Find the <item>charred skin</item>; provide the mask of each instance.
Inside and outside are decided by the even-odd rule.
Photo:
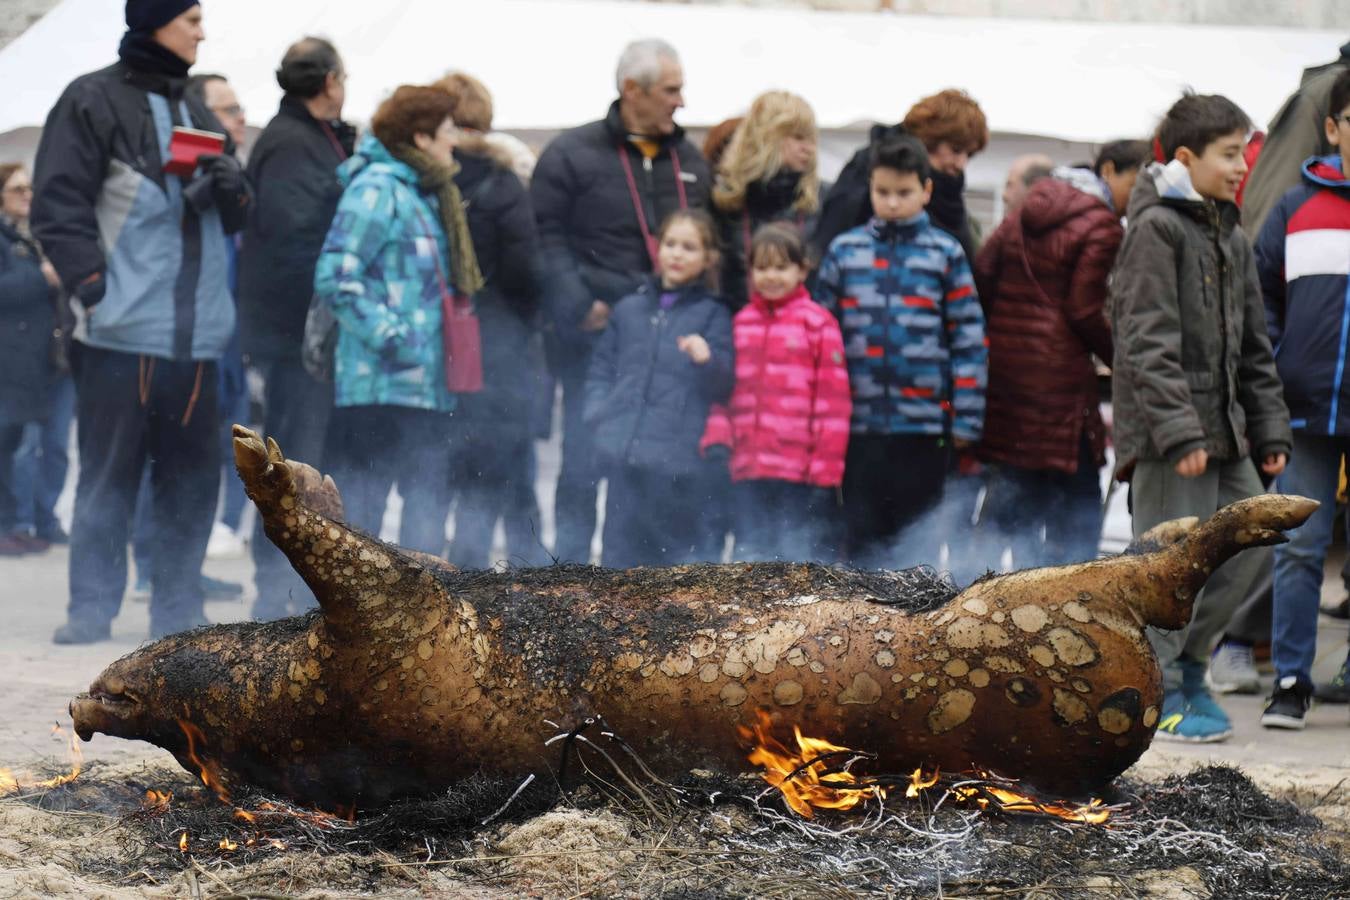
[[[236,425],[235,450],[240,476],[263,517],[265,529],[314,591],[322,610],[302,620],[213,627],[167,638],[114,663],[71,708],[80,735],[100,731],[165,745],[190,769],[178,716],[203,729],[207,757],[228,782],[246,782],[308,802],[372,807],[401,796],[432,794],[477,773],[522,777],[556,768],[558,754],[543,741],[593,715],[602,716],[658,773],[675,776],[697,766],[735,772],[748,768],[737,728],[767,711],[781,735],[797,723],[807,733],[878,754],[875,771],[988,769],[1067,796],[1097,790],[1134,762],[1150,743],[1161,707],[1160,675],[1142,627],[1177,627],[1188,619],[1193,598],[1213,569],[1242,548],[1278,542],[1317,506],[1304,498],[1266,495],[1227,507],[1202,526],[1175,525],[1142,539],[1145,554],[982,579],[938,609],[915,615],[868,599],[893,600],[900,589],[887,573],[855,573],[808,565],[712,565],[622,572],[571,566],[503,573],[463,572],[344,527],[335,486]]]

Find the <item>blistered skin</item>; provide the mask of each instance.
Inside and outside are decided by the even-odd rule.
[[[476,773],[545,774],[559,762],[544,740],[592,715],[601,715],[659,773],[675,776],[697,766],[735,772],[749,768],[737,728],[766,710],[784,734],[796,723],[807,733],[878,754],[875,771],[991,769],[1052,792],[1078,794],[1098,789],[1134,762],[1150,742],[1161,711],[1161,678],[1142,626],[1184,624],[1196,592],[1216,566],[1243,547],[1277,542],[1316,508],[1312,500],[1268,495],[1230,506],[1203,525],[1184,524],[1143,543],[1154,552],[1066,567],[984,578],[939,608],[919,614],[871,601],[898,599],[899,583],[883,573],[847,573],[818,566],[749,564],[618,571],[576,566],[502,573],[462,572],[345,528],[335,485],[236,426],[236,463],[268,533],[315,592],[322,609],[305,619],[206,628],[151,644],[114,664],[71,707],[78,731],[144,739],[173,750],[191,770],[179,717],[202,729],[206,747],[197,749],[229,783],[246,782],[308,802],[370,807],[400,796],[431,794]]]

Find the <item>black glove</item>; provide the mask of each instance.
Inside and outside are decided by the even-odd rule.
[[[727,445],[718,444],[708,447],[704,453],[705,459],[710,463],[721,466],[728,466],[731,455],[731,450]]]
[[[246,191],[243,166],[233,156],[222,154],[203,154],[198,159],[199,168],[203,174],[208,176],[218,198],[222,196],[236,197]]]
[[[106,289],[106,283],[102,272],[96,272],[77,284],[73,292],[74,296],[86,310],[91,309],[102,300]]]

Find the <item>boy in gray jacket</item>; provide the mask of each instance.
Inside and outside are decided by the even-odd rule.
[[[1115,356],[1113,399],[1118,477],[1130,481],[1135,536],[1163,521],[1186,516],[1207,518],[1220,507],[1263,491],[1251,454],[1268,477],[1282,472],[1293,440],[1266,328],[1262,298],[1250,242],[1239,226],[1235,195],[1248,168],[1242,156],[1250,123],[1243,111],[1223,96],[1186,95],[1170,109],[1159,127],[1154,148],[1167,163],[1155,162],[1140,176],[1129,201],[1127,230],[1110,290]],[[1221,566],[1196,600],[1190,627],[1168,633],[1150,630],[1149,637],[1164,673],[1165,700],[1157,732],[1158,738],[1209,743],[1231,736],[1231,723],[1205,687],[1204,675],[1210,648],[1244,595],[1262,558],[1250,551]]]

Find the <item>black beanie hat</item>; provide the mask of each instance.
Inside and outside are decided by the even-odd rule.
[[[193,7],[199,5],[198,0],[127,0],[125,10],[125,19],[129,31],[150,33],[162,27]]]

